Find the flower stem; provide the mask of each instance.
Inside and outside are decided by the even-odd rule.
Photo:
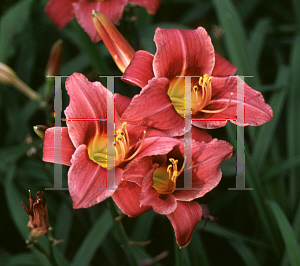
[[[114,223],[116,229],[121,242],[122,243],[125,254],[130,265],[138,265],[138,264],[132,252],[131,247],[128,240],[127,235],[124,228],[121,220],[120,219],[116,219],[119,215],[117,211],[116,207],[111,197],[107,200],[107,204],[112,216]]]
[[[58,266],[55,259],[53,249],[53,235],[52,233],[53,229],[51,226],[48,231],[48,235],[49,249],[49,258],[48,256],[50,263],[54,266]]]

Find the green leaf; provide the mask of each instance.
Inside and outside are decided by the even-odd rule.
[[[191,266],[191,262],[189,256],[187,247],[179,248],[176,242],[176,240],[174,236],[174,240],[175,258],[175,265],[178,266],[184,265]]]
[[[262,52],[266,37],[267,37],[267,33],[271,23],[270,24],[271,20],[268,18],[263,18],[259,20],[258,20],[253,31],[251,32],[250,41],[250,46],[253,52],[254,57],[253,58],[253,59],[255,66],[258,66],[260,56]]]
[[[110,213],[108,209],[106,209],[98,219],[97,221],[88,234],[74,257],[71,265],[74,266],[89,265],[89,264],[93,257],[95,253],[111,229],[112,229],[113,223]]]
[[[0,62],[6,63],[16,50],[16,45],[14,45],[15,41],[18,36],[27,26],[31,18],[31,13],[30,11],[33,0],[24,0],[18,2],[3,15],[0,24]]]
[[[212,5],[210,1],[200,1],[200,3],[198,3],[192,6],[189,10],[184,13],[181,20],[179,21],[183,24],[190,24],[195,21],[197,21],[206,15],[212,9]]]
[[[299,24],[300,22],[300,1],[296,0],[292,0],[293,5],[294,7],[293,9],[295,13],[297,21],[298,21]]]
[[[275,251],[276,258],[278,259],[281,248],[281,243],[279,240],[279,235],[280,233],[274,224],[270,216],[269,209],[265,206],[265,201],[267,197],[266,188],[262,185],[260,176],[260,172],[253,157],[249,152],[247,145],[245,145],[245,154],[248,154],[245,158],[246,174],[246,179],[248,186],[254,188],[250,195],[252,196],[258,212],[258,216],[260,217],[260,222],[261,222],[265,232],[267,233],[270,242]]]
[[[205,227],[204,229],[203,228],[205,221],[202,220],[196,227],[194,231],[198,231],[202,229],[210,233],[223,237],[229,240],[240,241],[248,242],[254,245],[262,248],[266,248],[266,244],[258,240],[245,236],[244,235],[240,233],[224,227],[219,225],[212,224],[208,222]]]
[[[280,121],[280,115],[283,109],[284,103],[286,99],[286,93],[283,89],[282,91],[276,92],[273,93],[270,101],[270,105],[273,110],[273,119],[259,128],[258,134],[255,139],[255,146],[253,152],[253,156],[254,164],[256,165],[257,169],[261,169],[265,161],[265,159],[272,143],[273,138],[275,135],[278,125]]]
[[[246,76],[253,76],[254,78],[249,79],[249,84],[255,87],[259,86],[259,77],[253,61],[253,55],[247,39],[245,30],[243,24],[239,15],[236,9],[230,0],[213,0],[214,6],[217,12],[218,19],[221,25],[224,30],[225,42],[229,55],[231,62],[238,67],[238,74]]]
[[[136,218],[134,229],[131,239],[132,239],[135,241],[145,241],[149,240],[149,236],[152,224],[154,220],[155,214],[153,211],[149,211],[145,213]]]
[[[64,202],[59,208],[57,213],[57,217],[54,228],[54,235],[57,240],[64,239],[64,242],[59,244],[59,249],[63,251],[64,252],[65,251],[68,244],[69,238],[70,233],[71,229],[73,214],[70,204],[66,202]]]
[[[60,73],[65,76],[68,75],[73,74],[71,73],[82,71],[88,67],[89,63],[87,56],[84,54],[82,53],[77,56],[71,59],[67,62],[62,65]],[[54,78],[51,78],[53,81],[54,84]]]
[[[72,42],[79,47],[78,48],[84,52],[89,59],[94,68],[97,72],[98,75],[106,75],[111,72],[109,67],[105,60],[103,60],[103,57],[99,48],[99,44],[91,42],[90,38],[83,30],[78,24],[75,20],[72,20],[62,31],[65,36],[69,38],[71,42]],[[69,73],[65,74],[69,75]]]
[[[253,11],[259,3],[262,0],[255,0],[249,1],[245,0],[247,1],[242,1],[238,8],[240,14],[244,21],[249,15],[251,15]]]
[[[15,146],[7,147],[0,149],[0,159],[1,157],[0,164],[0,170],[4,170],[3,171],[7,170],[7,168],[13,164],[19,159],[23,156],[27,154],[26,153],[31,147],[36,146],[42,141],[39,140],[37,141],[30,143],[32,144],[24,145],[19,145]]]
[[[246,266],[253,266],[253,265],[257,266],[261,265],[254,255],[250,248],[246,246],[246,245],[241,242],[228,241],[230,242],[230,243],[241,257],[243,260]]]
[[[273,201],[269,201],[268,204],[270,207],[272,211],[274,217],[276,221],[282,237],[284,241],[286,247],[290,262],[292,266],[299,266],[300,264],[300,247],[295,236],[295,233],[287,218],[285,214],[277,203]]]
[[[41,252],[41,251],[34,248],[32,248],[32,252],[35,256],[37,260],[38,260],[40,265],[47,266],[52,266],[49,260],[46,256],[47,255]]]
[[[288,157],[292,158],[300,155],[300,140],[299,142],[300,128],[299,122],[300,116],[300,104],[299,106],[300,98],[300,92],[299,88],[300,80],[300,34],[298,34],[295,39],[293,44],[293,48],[291,54],[291,70],[289,94],[288,100],[287,111],[287,143]],[[290,202],[291,210],[294,210],[298,201],[299,197],[299,185],[300,187],[299,177],[298,173],[300,168],[290,170]]]
[[[35,265],[39,266],[40,264],[40,263],[33,254],[29,253],[21,253],[14,255],[10,257],[10,258],[6,263],[5,265],[8,266],[24,266]]]
[[[11,216],[18,230],[24,239],[26,239],[29,234],[29,232],[27,228],[27,224],[29,220],[29,218],[27,214],[23,209],[22,205],[21,204],[21,198],[14,184],[13,180],[15,175],[16,168],[17,167],[13,166],[8,169],[6,178],[5,183],[5,190],[6,202],[7,202],[10,213]],[[28,206],[27,202],[23,204],[27,204],[25,205]]]
[[[286,174],[289,169],[290,171],[290,169],[300,165],[300,158],[298,157],[294,157],[296,158],[287,159],[282,161],[274,162],[274,164],[270,167],[265,170],[263,176],[262,181],[264,182],[269,180],[275,177],[279,178],[281,174]]]
[[[193,265],[209,266],[209,260],[207,251],[204,246],[200,236],[199,234],[194,234],[189,245],[188,246],[188,250],[190,255],[191,261],[195,264]]]

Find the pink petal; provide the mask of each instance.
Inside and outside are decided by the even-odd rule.
[[[113,95],[99,82],[89,82],[85,76],[79,73],[75,73],[69,77],[66,82],[66,88],[70,97],[70,101],[69,105],[66,109],[65,112],[67,119],[67,125],[69,129],[69,135],[75,147],[77,147],[82,144],[88,144],[89,139],[93,137],[96,134],[101,134],[106,131],[106,121],[96,121],[102,119],[106,119],[107,101],[107,93],[109,93],[110,100],[109,105],[113,107]]]
[[[201,76],[205,74],[211,75],[215,62],[214,49],[209,36],[204,28],[200,27],[195,30],[164,29],[158,28],[155,33],[154,40],[157,47],[157,51],[154,57],[153,65],[154,73],[156,78],[165,77],[170,80],[179,75],[182,76],[186,75]]]
[[[212,76],[217,77],[227,77],[235,74],[237,67],[233,65],[223,57],[217,53],[215,51],[215,65],[212,74]]]
[[[217,186],[221,179],[222,173],[220,168],[220,164],[231,157],[233,149],[232,145],[224,141],[215,139],[208,143],[192,141],[192,186],[196,190],[186,190],[182,188],[182,190],[176,190],[173,194],[176,199],[182,201],[189,201],[203,196]],[[177,178],[177,187],[184,187],[183,184],[184,174],[180,175],[181,179]],[[184,154],[183,145],[180,146],[182,154]],[[188,170],[187,166],[184,168]]]
[[[45,8],[45,12],[56,26],[61,29],[72,20],[75,16],[73,9],[73,3],[77,1],[78,0],[50,0],[47,4]]]
[[[244,84],[244,97],[245,101],[244,110],[245,110],[244,117],[244,124],[237,124],[237,77],[221,78],[213,77],[212,82],[212,88],[213,92],[212,99],[212,103],[204,108],[210,110],[217,110],[223,108],[229,102],[231,91],[233,94],[230,106],[225,110],[219,113],[213,114],[208,114],[200,113],[197,115],[193,116],[193,125],[196,118],[197,119],[208,119],[212,121],[207,121],[209,128],[213,128],[218,127],[217,120],[223,119],[223,123],[226,124],[226,120],[230,120],[231,122],[240,126],[244,126],[249,125],[254,126],[258,126],[271,120],[273,116],[273,112],[270,106],[266,104],[263,97],[260,92],[254,90],[245,83]]]
[[[45,133],[45,137],[43,145],[43,160],[47,162],[57,163],[66,165],[71,166],[71,158],[75,151],[75,148],[69,136],[67,127],[53,127],[48,129],[47,129]],[[61,162],[58,161],[59,158],[55,158],[55,151],[57,151],[55,147],[55,132],[57,132],[58,131],[62,131],[60,132],[61,136]]]
[[[79,23],[82,27],[88,34],[93,42],[100,41],[100,37],[94,25],[92,17],[92,10],[95,10],[103,14],[115,24],[121,18],[123,11],[124,7],[127,3],[127,0],[121,0],[101,1],[79,0],[78,3],[74,3],[74,9],[75,15]]]
[[[226,119],[222,119],[222,121],[218,120],[219,119],[209,118],[203,118],[205,117],[201,118],[193,119],[192,122],[193,126],[195,126],[204,129],[213,129],[223,127],[227,124],[227,120]],[[208,116],[207,114],[206,117]]]
[[[151,208],[151,207],[140,206],[140,201],[141,187],[136,184],[131,182],[123,181],[118,187],[118,188],[112,196],[113,199],[117,205],[123,213],[130,217],[135,217],[144,213],[152,209]]]
[[[161,131],[155,129],[147,128],[145,131],[145,138],[143,143],[143,145],[141,140],[142,136],[141,134],[139,138],[140,140],[137,142],[134,150],[136,150],[142,143],[142,147],[139,152],[136,157],[140,157],[156,155],[162,155],[166,154],[173,149],[173,147],[181,143],[180,139],[173,138]],[[134,128],[138,133],[138,126],[128,126],[128,131],[130,136]]]
[[[143,180],[147,173],[153,168],[154,162],[160,164],[158,165],[162,165],[166,163],[167,158],[164,154],[163,156],[151,156],[147,157],[137,158],[129,162],[124,171],[122,178],[124,180],[136,183],[140,186],[142,186]]]
[[[163,195],[160,196],[154,188],[152,188],[153,184],[153,173],[158,166],[158,164],[154,164],[151,169],[145,176],[142,183],[141,196],[141,198],[140,202],[141,206],[151,206],[155,212],[159,213],[160,214],[169,214],[173,212],[176,208],[177,204],[175,197],[171,194]]]
[[[196,141],[200,142],[204,141],[205,142],[210,142],[212,140],[212,136],[203,129],[192,126],[191,131],[192,135],[192,139],[196,140]]]
[[[116,109],[119,116],[120,117],[121,117],[123,113],[129,105],[132,99],[126,96],[121,95],[117,93],[115,93],[114,96],[114,100]]]
[[[153,64],[152,66],[154,56],[151,53],[144,51],[141,50],[136,52],[133,58],[128,66],[125,71],[122,77],[122,80],[128,83],[138,86],[142,88],[147,85],[149,80],[150,80],[154,77],[153,68]]]
[[[173,106],[172,102],[169,97],[167,93],[169,85],[169,81],[163,77],[159,79],[154,79],[150,80],[148,85],[142,89],[141,93],[133,98],[130,105],[123,114],[122,120],[132,124],[145,125],[159,129],[163,131],[172,136],[181,135],[184,133],[184,120],[176,111]]]
[[[200,206],[197,202],[177,202],[177,207],[175,211],[170,214],[167,215],[167,216],[171,222],[174,229],[175,233],[176,240],[179,247],[183,247],[188,245],[192,237],[192,234],[195,227],[202,217],[202,210]]]
[[[150,14],[155,14],[160,5],[161,1],[162,0],[129,0],[129,3],[131,3],[142,6],[146,8],[150,11]]]
[[[115,191],[111,189],[105,189],[107,186],[107,169],[103,168],[99,165],[90,160],[88,154],[86,145],[80,145],[76,150],[72,158],[72,165],[68,173],[68,182],[70,194],[72,198],[73,202],[73,208],[87,208],[100,202],[111,196]],[[118,168],[115,168],[115,185],[117,186],[121,183],[122,170]]]

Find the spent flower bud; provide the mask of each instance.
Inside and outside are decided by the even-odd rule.
[[[30,237],[34,239],[42,236],[46,234],[47,234],[49,228],[48,215],[45,196],[43,192],[42,193],[43,197],[43,201],[39,196],[39,192],[37,192],[35,201],[32,199],[30,189],[29,191],[29,195],[30,209],[28,210],[26,206],[21,202],[25,211],[26,211],[29,216],[29,221],[27,225],[28,228],[30,232]]]

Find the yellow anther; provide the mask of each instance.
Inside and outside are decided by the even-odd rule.
[[[163,195],[166,194],[170,194],[174,192],[176,188],[176,181],[179,176],[183,172],[185,164],[185,158],[181,169],[178,173],[177,167],[178,163],[178,161],[173,158],[169,158],[169,161],[172,163],[167,166],[167,169],[164,167],[166,167],[166,166],[156,169],[153,175],[153,188],[155,188],[158,193]],[[167,171],[167,173],[165,172],[165,168]]]
[[[133,147],[130,144],[129,136],[126,127],[126,122],[122,123],[122,128],[117,130],[115,136],[115,141],[113,145],[115,153],[114,160],[114,166],[117,166],[126,161],[128,161],[135,157],[141,150],[145,139],[146,131],[143,132],[143,137],[141,142],[135,151],[136,152],[130,152]],[[107,165],[108,158],[110,158],[113,156],[111,154],[107,154],[107,135],[100,135],[102,136],[97,136],[89,143],[88,147],[88,151],[90,159],[102,166],[104,168],[108,168],[113,167]]]
[[[172,177],[171,178],[172,182],[174,182],[175,183],[178,176],[178,171],[174,171]]]
[[[169,174],[169,179],[173,182],[175,183],[178,176],[177,166],[178,160],[172,159],[174,158],[169,158],[169,161],[173,164],[171,164],[167,167],[167,171]]]
[[[231,93],[231,96],[228,103],[225,107],[218,110],[208,110],[204,109],[205,107],[214,102],[211,100],[212,94],[212,90],[211,81],[213,77],[206,74],[202,76],[204,77],[200,77],[198,83],[201,88],[201,90],[196,86],[193,87],[193,91],[195,96],[195,103],[193,106],[193,113],[203,112],[204,113],[218,113],[223,111],[227,109],[230,105],[233,93]],[[201,93],[201,96],[197,95]]]

